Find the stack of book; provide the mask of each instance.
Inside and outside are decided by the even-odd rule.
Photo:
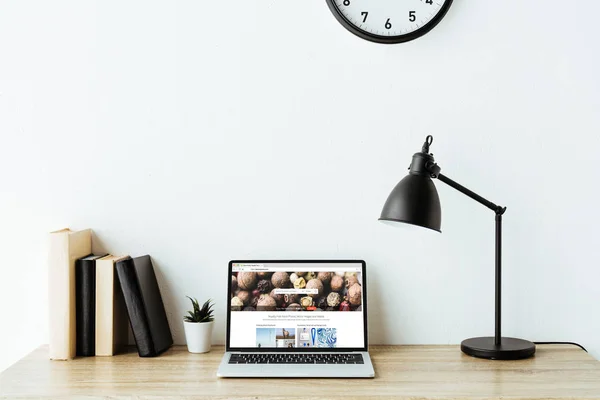
[[[64,229],[50,234],[50,241],[48,262],[49,268],[49,286],[50,358],[54,360],[68,360],[78,356],[111,356],[120,352],[128,343],[128,334],[130,325],[140,357],[155,357],[171,346],[173,342],[164,306],[150,256],[137,257],[105,255],[92,255],[92,230],[74,231]]]

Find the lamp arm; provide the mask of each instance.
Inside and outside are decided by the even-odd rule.
[[[436,177],[441,181],[445,183],[460,192],[464,194],[490,209],[498,215],[503,215],[507,208],[495,204],[456,182],[444,175],[438,172],[434,177]]]
[[[428,174],[430,178],[437,178],[448,185],[471,198],[495,212],[497,216],[501,216],[506,211],[506,207],[499,206],[472,191],[440,173],[441,167],[436,164],[432,154],[428,153],[433,142],[433,136],[428,135],[423,145],[421,152],[414,155],[413,160],[409,169],[413,174],[422,175]]]
[[[436,177],[443,182],[471,198],[484,205],[496,213],[495,246],[495,329],[494,344],[500,347],[502,343],[501,330],[501,295],[502,289],[501,280],[501,265],[502,233],[502,214],[506,211],[506,207],[499,206],[493,203],[447,177],[439,172],[439,168],[436,164],[431,177]]]

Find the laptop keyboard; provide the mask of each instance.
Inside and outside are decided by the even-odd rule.
[[[351,353],[347,354],[344,353],[318,354],[284,353],[243,353],[241,354],[232,354],[229,360],[229,364],[364,364],[362,354]]]

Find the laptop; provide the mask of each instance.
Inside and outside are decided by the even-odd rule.
[[[228,294],[226,350],[217,372],[218,377],[319,377],[374,378],[374,371],[368,351],[366,288],[366,263],[361,260],[234,260],[229,263],[227,280]]]

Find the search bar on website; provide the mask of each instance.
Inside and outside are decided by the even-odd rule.
[[[279,288],[274,289],[274,294],[318,294],[318,289],[301,289],[289,288],[285,289]]]

